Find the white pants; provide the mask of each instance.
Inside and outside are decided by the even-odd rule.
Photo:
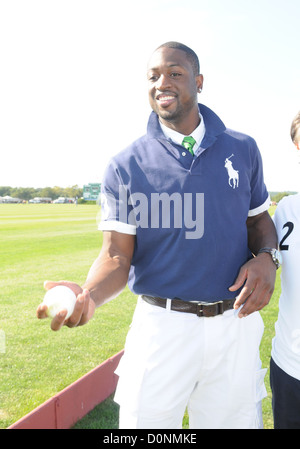
[[[120,378],[114,400],[120,404],[120,417],[119,428],[124,429],[181,429],[183,416],[188,406],[189,426],[194,429],[262,428],[261,399],[266,396],[264,381],[266,370],[262,370],[259,355],[259,347],[264,327],[260,314],[256,312],[243,319],[238,318],[236,311],[231,310],[212,318],[197,317],[193,314],[172,311],[151,305],[139,298],[131,326],[126,341],[124,354],[116,371]]]

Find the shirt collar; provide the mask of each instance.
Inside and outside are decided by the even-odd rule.
[[[205,134],[205,126],[203,118],[203,117],[199,112],[200,119],[200,123],[198,126],[189,136],[191,136],[195,139],[196,143],[194,149],[195,153],[199,147],[202,141]],[[159,122],[162,130],[166,138],[170,138],[173,142],[181,145],[184,137],[186,136],[182,134],[167,127],[160,122]]]

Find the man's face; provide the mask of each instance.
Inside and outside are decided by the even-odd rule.
[[[202,86],[203,80],[202,75],[195,75],[191,64],[186,56],[185,52],[177,49],[162,48],[154,52],[149,62],[147,75],[148,79],[150,105],[155,113],[164,121],[177,124],[186,119],[189,114],[198,110],[197,101],[197,93]]]

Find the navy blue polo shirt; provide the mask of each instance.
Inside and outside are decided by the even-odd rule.
[[[130,290],[135,293],[189,301],[214,301],[233,298],[236,294],[227,290],[233,284],[241,266],[252,256],[247,245],[247,218],[267,210],[269,206],[269,197],[263,178],[262,160],[255,141],[249,136],[227,129],[217,115],[204,105],[198,105],[206,127],[199,156],[193,156],[180,145],[174,143],[165,137],[156,114],[151,112],[146,135],[140,138],[112,159],[106,170],[102,184],[102,215],[99,229],[116,231],[136,235],[136,243],[128,283]]]

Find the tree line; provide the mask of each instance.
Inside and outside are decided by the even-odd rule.
[[[52,198],[53,201],[59,197],[76,198],[81,198],[83,194],[83,188],[81,188],[77,185],[72,186],[64,188],[59,186],[51,187],[38,188],[26,187],[18,187],[0,186],[0,197],[9,196],[20,199],[28,201],[36,197],[41,197]],[[297,192],[293,192],[288,191],[284,192],[270,192],[271,200],[277,203],[285,196],[296,193]]]
[[[286,191],[284,192],[269,192],[271,200],[272,201],[276,203],[278,203],[283,197],[294,194],[297,192]]]
[[[83,189],[76,185],[73,186],[64,188],[59,186],[51,187],[38,188],[26,187],[18,187],[0,186],[0,197],[9,196],[20,199],[28,201],[36,197],[42,197],[51,198],[53,201],[59,197],[76,198],[82,197],[83,193]]]

